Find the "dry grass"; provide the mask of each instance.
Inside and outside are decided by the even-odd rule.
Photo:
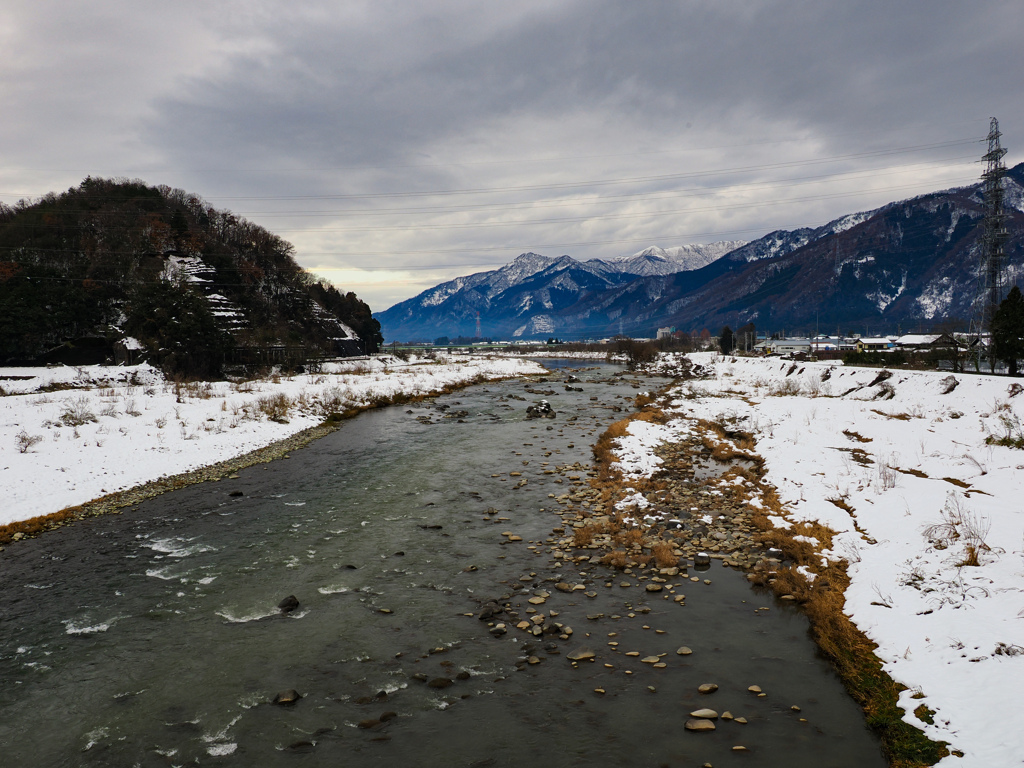
[[[759,467],[764,459],[752,452],[756,446],[756,441],[752,434],[748,432],[729,428],[726,424],[719,422],[713,422],[701,419],[697,421],[696,425],[701,432],[701,442],[711,453],[712,458],[721,463],[728,463],[737,460],[751,462]]]
[[[634,406],[638,411],[655,402],[655,398],[647,393],[638,394],[634,399]]]
[[[800,523],[789,529],[775,529],[765,513],[755,514],[751,522],[762,531],[757,538],[782,550],[784,559],[793,562],[771,574],[764,571],[757,572],[757,582],[772,589],[777,595],[792,595],[800,602],[811,624],[811,634],[822,653],[831,661],[851,695],[863,708],[868,724],[880,735],[884,751],[891,765],[898,768],[914,768],[931,765],[949,753],[944,742],[932,742],[920,731],[902,721],[903,711],[898,705],[899,695],[904,688],[887,675],[874,651],[877,647],[845,614],[845,591],[850,582],[845,563],[839,562],[823,567],[819,550],[832,547],[833,531],[817,523]],[[766,492],[763,499],[766,509],[776,514],[785,514],[776,494]],[[817,576],[810,582],[796,569],[801,565]],[[816,548],[808,542],[794,540],[795,536],[811,537],[819,541]],[[842,498],[828,499],[837,506],[853,512]]]
[[[50,515],[40,516],[0,526],[0,544],[6,544],[12,541],[15,534],[21,533],[27,536],[33,536],[48,530],[58,527],[65,522],[75,518],[75,511],[78,507],[72,507]]]
[[[859,448],[834,448],[837,450],[849,453],[853,461],[854,461],[861,466],[866,467],[873,465],[874,461],[870,454]]]
[[[628,558],[626,552],[622,550],[615,550],[608,553],[601,558],[600,562],[605,565],[620,570],[628,566]]]
[[[910,414],[906,413],[888,413],[875,409],[871,409],[872,412],[891,420],[895,420],[908,421],[915,417]]]
[[[613,535],[613,542],[619,546],[627,550],[632,547],[640,545],[644,539],[644,532],[639,528],[628,528],[620,531]]]
[[[679,565],[679,558],[673,553],[674,547],[670,542],[660,541],[652,544],[651,551],[656,565],[660,568],[670,568]]]
[[[586,525],[573,529],[573,542],[576,547],[586,547],[592,544],[594,539],[594,531],[593,527]]]
[[[829,497],[825,499],[835,506],[849,513],[854,513],[854,508],[848,504],[844,497]]]
[[[903,474],[914,476],[920,478],[928,478],[929,476],[924,472],[920,470],[915,468],[911,468],[907,469],[896,467],[890,467],[893,469]]]
[[[258,411],[266,416],[268,420],[280,422],[285,422],[293,405],[292,401],[288,397],[282,393],[278,393],[261,397],[257,400],[256,405]]]
[[[843,434],[848,438],[857,442],[864,443],[872,442],[872,438],[867,438],[852,430],[843,430]]]

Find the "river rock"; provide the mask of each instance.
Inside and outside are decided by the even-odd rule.
[[[504,608],[495,602],[489,602],[484,605],[478,617],[482,621],[488,620],[503,612]]]
[[[690,712],[690,717],[695,718],[715,720],[719,717],[718,713],[714,710],[707,708],[703,708]]]
[[[550,404],[545,399],[534,405],[528,406],[526,410],[527,418],[554,418],[555,414]]]
[[[453,685],[453,682],[450,678],[439,677],[430,680],[427,684],[429,688],[438,689],[444,689]]]
[[[698,691],[702,694],[709,694],[713,693],[718,690],[719,686],[716,684],[703,684],[699,686]]]
[[[274,704],[287,706],[293,705],[303,697],[294,689],[289,689],[279,693],[274,697],[273,702]]]
[[[645,590],[650,593],[654,593],[661,592],[663,588],[661,584],[652,583],[645,586]]]
[[[277,607],[283,613],[289,613],[298,608],[300,603],[294,595],[289,595],[289,596],[280,601]]]
[[[684,729],[698,732],[713,731],[717,728],[712,720],[699,718],[691,718],[686,721]]]
[[[682,646],[675,652],[679,655],[690,655],[694,652],[687,646]]]
[[[762,689],[759,686],[755,685],[750,685],[747,690],[752,693],[758,694],[762,693]]]
[[[567,660],[574,661],[592,660],[596,657],[596,653],[592,650],[588,648],[580,648],[566,655]]]

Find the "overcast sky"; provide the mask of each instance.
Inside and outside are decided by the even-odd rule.
[[[126,176],[182,188],[253,220],[295,244],[299,262],[381,310],[445,279],[503,265],[522,252],[609,259],[656,245],[756,238],[773,229],[812,225],[896,199],[977,180],[989,116],[999,117],[1010,165],[1024,159],[1024,4],[1017,0],[682,1],[524,0],[509,4],[461,1],[206,2],[6,1],[0,8],[0,199],[8,203],[77,185],[84,176]]]

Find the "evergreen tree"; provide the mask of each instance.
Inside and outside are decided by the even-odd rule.
[[[1014,286],[994,314],[991,327],[993,354],[995,358],[1006,363],[1009,375],[1018,375],[1018,360],[1024,359],[1024,297],[1018,287]]]
[[[722,329],[719,339],[719,344],[721,351],[725,356],[731,353],[735,347],[735,340],[734,333],[728,325]]]

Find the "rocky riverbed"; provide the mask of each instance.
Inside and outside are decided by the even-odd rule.
[[[662,573],[641,545],[619,570],[600,562],[611,551],[575,543],[575,524],[613,513],[590,461],[590,447],[613,420],[633,410],[633,397],[652,383],[607,367],[552,373],[546,381],[489,383],[428,401],[364,414],[286,459],[222,472],[219,481],[189,485],[135,505],[130,515],[97,516],[11,548],[0,564],[7,618],[0,632],[0,672],[12,683],[0,692],[0,738],[14,763],[288,765],[304,752],[325,763],[510,766],[541,758],[555,765],[727,765],[739,748],[751,751],[763,766],[883,765],[861,716],[810,643],[800,614],[751,590],[739,570],[685,558],[717,529],[680,516],[677,563]],[[41,722],[61,723],[44,741],[18,739]],[[697,478],[678,488],[679,512],[703,486]],[[524,410],[544,397],[556,416],[527,419]],[[715,730],[686,731],[690,719],[709,722]],[[526,386],[555,394],[523,396]],[[584,392],[565,391],[570,375]]]

